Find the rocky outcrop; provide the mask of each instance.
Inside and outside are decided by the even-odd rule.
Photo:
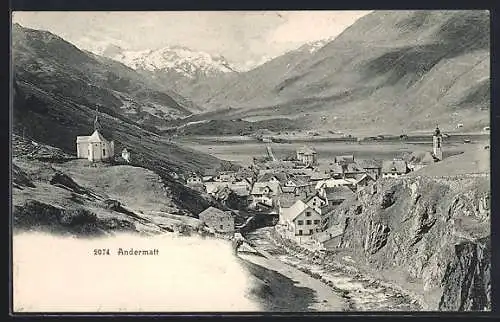
[[[491,279],[490,270],[491,266],[490,251],[490,237],[481,240],[476,243],[470,242],[465,242],[455,245],[455,257],[447,268],[443,280],[445,281],[443,294],[439,306],[440,310],[465,311],[491,310]]]
[[[12,178],[13,186],[20,189],[24,189],[21,187],[25,187],[34,188],[35,186],[34,184],[28,175],[20,168],[16,165],[12,163]]]
[[[380,179],[373,189],[365,189],[358,192],[357,198],[343,203],[331,216],[330,224],[344,228],[336,247],[352,250],[358,261],[367,263],[369,268],[376,272],[402,271],[407,281],[414,281],[421,286],[421,294],[441,294],[438,299],[428,297],[428,309],[453,310],[482,310],[491,307],[489,279],[490,263],[489,235],[490,231],[489,195],[490,193],[489,176],[465,176],[460,179],[452,179],[423,177],[390,179]]]
[[[78,208],[64,209],[34,200],[28,200],[23,206],[15,206],[13,210],[13,226],[16,230],[21,231],[33,230],[42,231],[58,234],[70,234],[80,236],[100,236],[112,231],[135,231],[135,226],[133,222],[122,219],[114,218],[100,218],[90,211],[84,208]]]

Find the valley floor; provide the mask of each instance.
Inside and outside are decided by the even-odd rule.
[[[265,285],[260,293],[258,301],[262,303],[264,310],[276,312],[277,311],[296,312],[309,311],[328,311],[332,312],[347,311],[349,307],[346,299],[327,285],[294,267],[285,263],[274,257],[259,247],[261,255],[253,253],[244,253],[239,255],[245,267],[257,278],[264,281]]]
[[[346,266],[346,272],[335,268],[329,267],[323,263],[314,263],[314,259],[304,254],[294,254],[279,244],[272,238],[274,228],[268,227],[259,229],[247,235],[248,240],[253,243],[258,251],[265,254],[267,258],[258,257],[254,255],[241,255],[244,259],[281,273],[289,277],[304,286],[314,290],[316,301],[309,309],[314,310],[339,311],[339,306],[337,302],[340,296],[345,303],[342,310],[351,311],[418,311],[422,309],[417,300],[382,282],[362,275],[355,268]]]

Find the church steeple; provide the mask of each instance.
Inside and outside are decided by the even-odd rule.
[[[440,161],[443,159],[442,148],[442,137],[441,132],[438,126],[436,126],[433,137],[433,153],[434,157]]]
[[[94,123],[94,131],[101,131],[101,126],[98,119],[98,106],[96,109],[96,113]]]

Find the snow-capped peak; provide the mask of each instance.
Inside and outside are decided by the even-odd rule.
[[[313,53],[319,49],[323,47],[335,37],[329,37],[331,38],[322,39],[306,43],[304,46],[306,46],[306,47],[309,52],[309,53]]]
[[[214,56],[204,52],[194,51],[188,48],[178,46],[166,47],[155,50],[149,50],[135,51],[119,49],[115,46],[102,51],[102,55],[121,62],[126,65],[134,69],[140,69],[148,71],[174,71],[188,77],[193,78],[200,75],[207,76],[211,76],[224,73],[234,72],[236,70],[221,56]]]

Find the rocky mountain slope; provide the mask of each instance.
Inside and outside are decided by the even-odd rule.
[[[392,179],[388,178],[379,180],[373,189],[367,189],[358,193],[356,198],[341,205],[331,217],[331,231],[342,231],[339,235],[327,243],[329,248],[341,250],[348,250],[358,264],[362,263],[372,273],[394,282],[404,288],[409,289],[421,297],[430,310],[491,310],[490,253],[490,190],[489,169],[482,169],[482,173],[469,174],[466,170],[460,175],[441,171],[438,176],[429,169],[440,164],[428,166],[427,171],[416,171],[413,176]],[[487,152],[478,152],[483,160],[488,158]],[[468,157],[464,154],[456,157]]]
[[[310,55],[292,51],[290,59],[279,57],[249,72],[241,74],[207,100],[210,108],[235,108],[219,117],[232,118],[289,116],[302,119],[308,128],[362,129],[390,128],[399,133],[403,130],[420,130],[431,129],[437,122],[445,130],[450,130],[462,122],[464,130],[477,130],[489,124],[490,94],[490,56],[489,15],[487,11],[376,11],[361,18],[332,41]]]
[[[49,32],[25,28],[15,23],[12,28],[12,52],[15,82],[22,87],[37,87],[40,91],[56,97],[61,97],[74,103],[88,106],[94,109],[98,107],[108,110],[112,113],[125,115],[130,119],[139,123],[149,125],[165,125],[168,120],[183,117],[197,111],[198,107],[184,99],[175,100],[181,96],[174,97],[164,90],[153,80],[120,63],[81,50]]]

